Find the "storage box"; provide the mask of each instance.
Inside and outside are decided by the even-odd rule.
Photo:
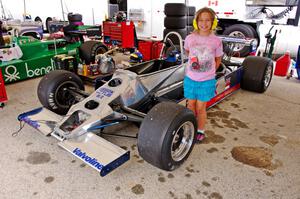
[[[72,56],[68,56],[64,54],[60,55],[58,55],[54,56],[54,64],[55,62],[56,69],[67,70],[73,72],[77,74],[78,64],[76,58]]]
[[[152,48],[153,42],[151,41],[139,41],[138,45],[138,49],[140,53],[141,52],[143,56],[143,61],[148,61],[152,59]]]

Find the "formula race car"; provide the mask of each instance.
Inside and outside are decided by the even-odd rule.
[[[61,39],[39,40],[29,36],[21,36],[17,37],[11,36],[11,43],[6,45],[0,46],[0,69],[3,75],[5,83],[13,83],[17,81],[39,76],[46,74],[53,70],[58,69],[58,67],[55,63],[54,56],[63,54],[74,59],[74,68],[77,63],[83,61],[87,64],[94,61],[95,55],[105,53],[108,49],[103,43],[94,40],[83,42],[75,40],[70,42],[66,37]],[[71,33],[74,35],[77,33]]]
[[[38,87],[38,96],[43,107],[24,113],[20,114],[18,119],[25,122],[46,135],[51,135],[59,140],[58,145],[70,152],[70,153],[95,169],[103,176],[130,159],[130,152],[104,139],[101,134],[106,127],[118,124],[123,121],[131,121],[140,124],[137,141],[138,150],[141,157],[149,163],[163,170],[171,171],[178,167],[186,160],[193,149],[197,126],[193,113],[183,105],[177,104],[184,100],[183,93],[183,82],[185,62],[182,45],[175,55],[176,61],[165,58],[164,53],[171,48],[164,44],[160,58],[137,64],[126,69],[119,69],[108,79],[103,79],[103,85],[96,89],[93,93],[89,94],[84,91],[84,86],[80,78],[71,72],[60,70],[53,71],[44,76]],[[240,88],[261,93],[267,89],[272,78],[273,64],[271,60],[267,58],[253,56],[245,58],[244,63],[224,61],[217,73],[217,95],[207,104],[208,108],[219,102]],[[223,38],[225,43],[239,42],[250,43],[244,39],[229,39]],[[177,33],[169,32],[163,42],[168,43],[168,36],[174,34],[181,38]]]

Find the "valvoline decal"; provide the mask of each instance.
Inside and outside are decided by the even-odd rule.
[[[102,87],[100,88],[96,91],[96,97],[100,99],[101,99],[105,96],[107,97],[111,97],[113,93],[113,91],[107,88]]]
[[[89,156],[84,152],[80,150],[82,149],[76,148],[75,148],[72,153],[79,157],[81,159],[85,162],[91,165],[99,170],[101,170],[103,167],[104,166],[100,163],[99,163],[97,159]]]

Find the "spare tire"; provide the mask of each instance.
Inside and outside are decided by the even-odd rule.
[[[242,64],[243,68],[243,74],[241,82],[241,88],[247,90],[256,92],[261,93],[265,92],[270,84],[272,78],[273,72],[273,63],[271,59],[263,57],[253,56],[248,56],[250,57],[246,57]]]
[[[164,27],[168,29],[181,29],[186,27],[187,19],[185,16],[179,17],[169,17],[169,16],[164,18]]]
[[[69,109],[76,101],[75,97],[68,92],[67,88],[73,87],[84,91],[84,85],[82,81],[78,76],[71,72],[64,70],[54,70],[44,76],[39,83],[37,93],[39,100],[43,106],[52,111],[58,114],[63,115],[67,113]]]
[[[98,41],[86,41],[81,45],[79,49],[80,57],[81,59],[85,61],[85,64],[89,64],[95,62],[95,56],[98,54],[102,54],[108,51],[108,50],[107,46],[102,43]]]
[[[68,16],[68,21],[71,22],[81,22],[82,20],[82,15],[80,14],[75,13],[73,14],[74,13],[69,13]]]
[[[187,9],[185,4],[183,3],[166,3],[164,9],[164,11],[165,15],[170,16],[185,16],[186,14],[186,9]]]

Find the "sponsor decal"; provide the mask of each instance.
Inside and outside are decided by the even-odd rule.
[[[74,154],[79,157],[85,162],[91,165],[97,169],[100,170],[103,168],[103,165],[96,160],[98,159],[89,156],[84,152],[79,149],[80,148],[76,148],[73,150],[73,154]]]
[[[21,79],[31,78],[36,76],[40,76],[46,74],[55,69],[54,66],[54,62],[51,58],[51,65],[49,66],[44,67],[40,67],[33,69],[29,68],[31,67],[25,62],[25,73],[26,77]],[[5,68],[5,74],[4,74],[6,83],[7,82],[13,82],[18,80],[22,78],[20,78],[20,73],[18,72],[17,67],[13,65],[10,65]]]
[[[23,121],[30,125],[31,126],[37,129],[40,127],[40,126],[37,121],[34,121],[27,117],[25,117],[24,119],[23,117]]]
[[[51,65],[49,66],[43,67],[39,67],[35,69],[30,69],[27,64],[26,62],[25,65],[26,73],[27,77],[31,78],[30,77],[38,76],[49,73],[50,71],[54,70],[54,62],[51,58]]]
[[[96,97],[100,99],[104,98],[104,96],[109,97],[111,97],[113,93],[113,91],[107,88],[102,87],[100,88],[96,91]]]
[[[16,67],[12,65],[10,65],[6,67],[5,70],[5,75],[4,73],[5,80],[6,82],[17,81],[19,78],[20,80],[19,73],[20,72],[18,72]]]

